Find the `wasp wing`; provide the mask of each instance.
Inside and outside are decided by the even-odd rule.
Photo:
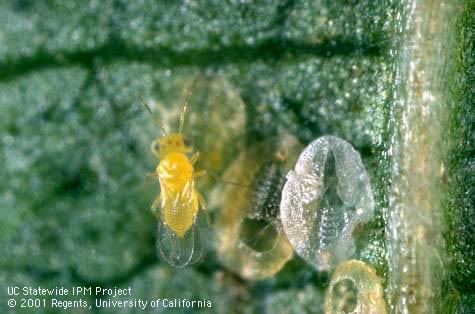
[[[193,264],[201,260],[204,254],[206,243],[205,228],[205,222],[202,213],[199,213],[195,223],[187,232],[184,237],[180,237],[163,222],[164,221],[159,219],[158,226],[157,249],[162,259],[171,265],[178,268]]]
[[[206,224],[204,215],[201,210],[191,208],[197,206],[195,193],[193,184],[189,184],[181,193],[177,194],[162,191],[161,195],[165,195],[161,203],[161,215],[158,221],[157,236],[157,250],[162,259],[171,265],[178,268],[193,264],[201,260],[204,254],[206,246]],[[192,213],[193,217],[193,221],[191,225],[184,235],[180,236],[167,222],[163,215],[165,211],[178,216],[182,213],[187,213],[186,216]]]

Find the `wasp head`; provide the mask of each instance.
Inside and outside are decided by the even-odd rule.
[[[158,138],[153,141],[151,145],[151,149],[153,153],[157,158],[162,159],[169,153],[176,152],[186,154],[192,152],[192,148],[189,143],[181,133],[174,133]]]

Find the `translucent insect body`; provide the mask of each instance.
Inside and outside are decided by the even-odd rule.
[[[203,171],[195,172],[193,165],[198,160],[199,152],[195,153],[190,159],[188,155],[193,149],[187,145],[182,132],[185,114],[191,93],[190,87],[180,117],[180,125],[178,133],[169,134],[161,127],[164,136],[153,141],[151,147],[152,152],[160,161],[152,175],[158,178],[160,185],[160,193],[150,208],[158,220],[158,233],[157,246],[163,259],[173,266],[182,267],[198,261],[203,254],[205,242],[203,221],[199,208],[206,209],[205,200],[195,188],[195,178],[204,175]],[[147,110],[152,114],[150,108],[143,102]]]
[[[349,260],[338,265],[334,272],[325,297],[325,313],[329,314],[338,313],[356,313],[383,314],[387,313],[386,304],[384,300],[384,295],[381,282],[374,269],[369,265],[361,261],[355,260]]]
[[[227,185],[223,195],[223,207],[217,218],[218,253],[221,260],[225,266],[244,278],[253,280],[267,278],[278,272],[293,255],[292,249],[283,231],[279,218],[279,207],[282,188],[285,181],[285,174],[296,159],[280,152],[296,152],[302,147],[294,138],[286,137],[262,142],[257,144],[241,154],[228,170],[225,177],[241,183],[244,185]]]
[[[333,136],[322,136],[308,145],[301,154],[295,166],[295,170],[288,173],[286,183],[283,189],[280,207],[281,218],[285,233],[295,250],[300,256],[319,270],[327,270],[352,256],[354,252],[353,232],[358,225],[371,219],[373,215],[374,201],[369,179],[358,152],[348,142]]]

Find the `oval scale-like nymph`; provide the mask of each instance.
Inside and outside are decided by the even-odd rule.
[[[177,267],[182,267],[199,261],[204,253],[205,241],[205,223],[200,209],[207,209],[204,199],[195,187],[195,178],[203,176],[205,171],[196,172],[193,165],[199,158],[198,151],[189,157],[192,152],[192,148],[188,146],[182,133],[185,115],[191,92],[191,87],[187,94],[180,116],[179,132],[169,134],[159,125],[165,135],[152,141],[151,149],[154,155],[160,160],[154,173],[149,174],[158,178],[160,186],[160,193],[150,208],[158,220],[157,246],[161,257],[171,265]],[[153,115],[151,110],[145,102],[143,103],[148,112]]]
[[[339,263],[352,257],[355,252],[356,229],[374,217],[374,200],[369,178],[359,153],[346,141],[334,136],[323,136],[310,143],[300,155],[294,169],[287,174],[287,180],[283,188],[280,208],[281,220],[286,234],[296,253],[320,271],[329,270]]]
[[[387,312],[382,285],[380,280],[373,267],[361,261],[355,260],[349,260],[338,265],[333,273],[332,278],[326,293],[324,306],[326,314],[344,314],[348,313],[359,314],[386,314]]]
[[[244,152],[238,157],[225,174],[226,179],[240,184],[227,185],[222,194],[222,210],[218,213],[216,225],[217,231],[217,250],[219,258],[226,267],[243,278],[251,280],[258,280],[270,277],[277,273],[293,255],[293,250],[282,228],[279,217],[279,206],[282,188],[285,181],[285,174],[295,162],[297,153],[301,148],[300,143],[294,138],[290,136],[274,138],[256,144]]]

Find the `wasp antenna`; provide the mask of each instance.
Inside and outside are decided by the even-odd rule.
[[[159,127],[165,136],[168,135],[168,134],[165,129],[160,123],[159,119],[157,117],[152,111],[151,109],[145,101],[142,96],[138,96],[140,101],[147,111],[151,116],[156,125]]]
[[[183,131],[185,115],[190,102],[193,90],[197,82],[202,79],[202,75],[198,75],[193,81],[190,86],[187,90],[185,96],[183,105],[182,110],[180,114],[179,126],[179,130],[178,133],[182,133]]]
[[[221,178],[218,174],[211,170],[207,169],[206,171],[211,175],[211,177],[217,181],[227,184],[241,187],[246,188],[252,188],[248,185],[242,184],[242,183],[225,180]]]

